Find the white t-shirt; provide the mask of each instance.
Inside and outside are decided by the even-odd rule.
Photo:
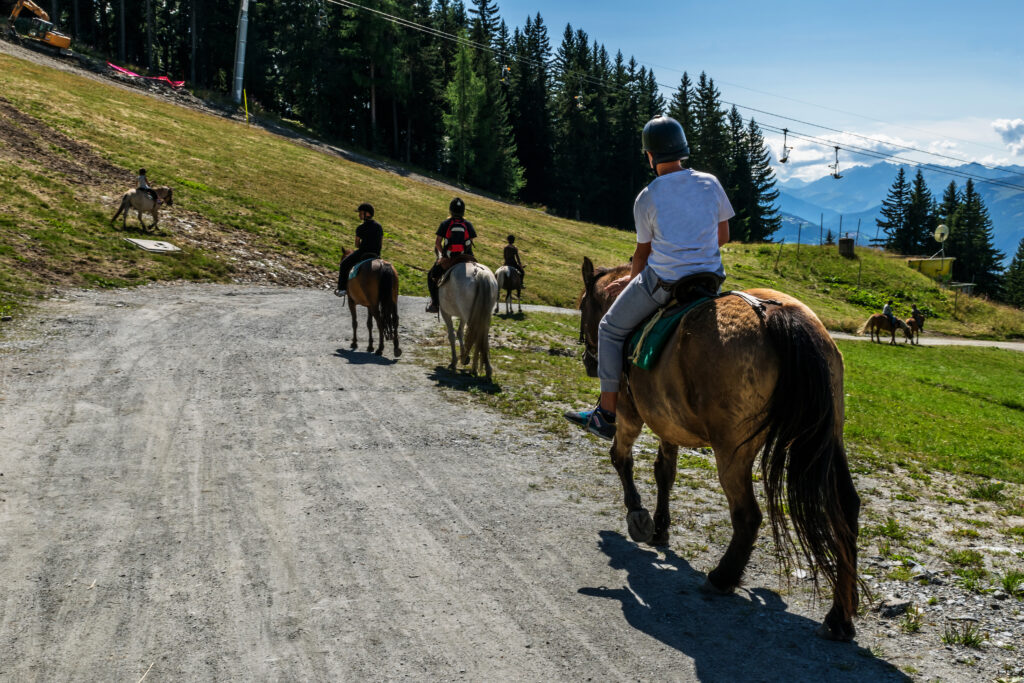
[[[146,176],[142,175],[138,175],[138,183],[137,187],[140,189],[149,189],[149,187]]]
[[[639,193],[634,206],[634,217],[638,243],[651,242],[652,250],[647,263],[660,279],[669,282],[700,272],[710,272],[725,276],[718,244],[718,224],[733,217],[735,213],[720,183],[713,175],[689,169],[685,169],[658,177]]]

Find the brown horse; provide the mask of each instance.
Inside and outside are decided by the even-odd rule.
[[[853,621],[858,606],[857,547],[859,500],[848,468],[843,441],[844,402],[842,357],[829,334],[811,310],[796,299],[773,290],[754,289],[750,295],[772,300],[762,315],[738,296],[723,296],[691,311],[672,335],[650,371],[632,367],[624,373],[617,414],[617,430],[610,453],[623,487],[629,532],[634,541],[667,545],[670,530],[669,495],[675,480],[678,447],[712,446],[720,479],[729,505],[733,537],[718,566],[709,573],[705,587],[713,592],[731,593],[738,585],[750,557],[762,518],[753,490],[752,467],[759,452],[769,518],[781,561],[787,566],[797,546],[817,582],[819,569],[833,589],[833,603],[819,632],[829,639],[850,640],[855,632]],[[595,271],[592,261],[583,259],[584,290],[580,304],[585,367],[595,377],[598,323],[613,301],[603,290],[609,282],[629,272],[629,265]],[[652,521],[633,482],[632,446],[646,423],[661,440],[656,460],[657,506]],[[795,530],[796,545],[789,534],[785,513],[787,508]]]
[[[870,333],[872,341],[881,342],[880,332],[882,331],[891,333],[890,345],[896,345],[895,336],[897,328],[902,330],[905,337],[905,341],[913,338],[913,334],[907,323],[898,318],[894,317],[895,326],[891,325],[887,316],[880,313],[871,316],[859,330],[858,334]]]
[[[923,328],[919,321],[912,316],[904,321],[911,334],[910,340],[912,345],[920,345],[920,334]]]
[[[159,220],[158,211],[160,204],[173,205],[173,190],[165,185],[152,188],[160,200],[158,204],[146,190],[134,189],[127,192],[122,196],[118,210],[111,219],[112,225],[117,217],[123,213],[123,222],[122,229],[127,230],[126,221],[130,210],[135,210],[140,224],[143,229],[147,228],[142,219],[142,212],[150,213],[153,218],[153,222],[147,229],[156,229]]]
[[[368,308],[367,324],[369,341],[368,351],[382,356],[385,339],[393,339],[394,357],[400,357],[402,352],[399,346],[398,325],[398,296],[399,290],[397,273],[390,262],[378,258],[361,264],[355,277],[349,279],[347,284],[348,304],[352,319],[352,329],[353,337],[350,348],[357,349],[357,322],[356,305]],[[373,323],[376,319],[379,333],[379,343],[375,351],[373,345]],[[343,258],[352,252],[343,248]]]

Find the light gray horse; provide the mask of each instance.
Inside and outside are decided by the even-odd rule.
[[[492,368],[489,359],[489,330],[493,308],[498,298],[498,287],[494,274],[484,265],[474,262],[456,264],[449,272],[439,287],[440,314],[446,324],[451,350],[450,370],[456,369],[456,335],[459,342],[461,361],[463,365],[468,364],[472,353],[472,372],[477,375],[482,360],[488,380],[492,375]],[[459,318],[457,335],[451,319],[455,317]]]
[[[495,272],[499,294],[493,312],[497,315],[501,298],[500,294],[503,290],[505,294],[506,315],[512,315],[511,295],[515,289],[518,307],[518,312],[522,314],[521,301],[521,292],[522,284],[519,273],[515,271],[505,264]]]
[[[147,191],[140,189],[134,189],[125,193],[122,197],[120,205],[117,211],[111,219],[112,225],[118,216],[123,214],[123,229],[127,229],[127,218],[130,210],[135,210],[140,224],[145,230],[147,228],[142,219],[142,212],[152,214],[153,222],[148,229],[155,229],[158,223],[158,210],[160,203],[153,201],[152,197]],[[173,206],[173,190],[165,185],[152,188],[163,203],[169,206]]]

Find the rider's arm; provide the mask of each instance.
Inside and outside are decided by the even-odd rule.
[[[719,222],[718,227],[718,245],[721,246],[729,242],[730,236],[728,220]]]
[[[443,253],[443,238],[440,236],[436,236],[435,243],[435,252]]]
[[[645,242],[643,243],[637,243],[631,263],[631,272],[609,283],[605,288],[605,292],[610,295],[616,295],[634,278],[641,273],[646,266],[648,258],[651,253],[651,242]]]

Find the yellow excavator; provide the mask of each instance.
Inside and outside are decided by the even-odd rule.
[[[8,19],[8,29],[14,38],[32,41],[36,44],[54,49],[63,54],[70,54],[70,37],[56,30],[51,22],[48,14],[31,0],[17,0]],[[25,11],[30,12],[33,16],[27,18],[20,16]]]

